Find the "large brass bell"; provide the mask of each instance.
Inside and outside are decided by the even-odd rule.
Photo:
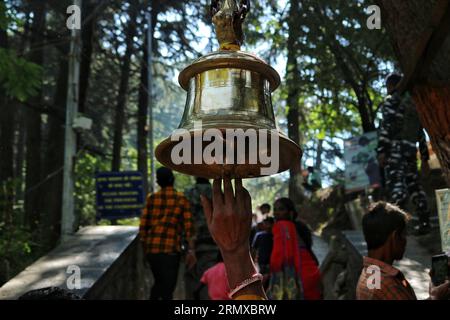
[[[211,53],[198,59],[182,71],[179,76],[179,84],[188,92],[184,113],[178,129],[157,146],[155,154],[160,163],[181,173],[208,178],[219,178],[224,176],[246,178],[270,175],[287,170],[300,162],[302,152],[299,146],[282,133],[277,127],[270,95],[280,84],[280,77],[272,67],[256,56],[239,50],[243,38],[241,25],[248,8],[248,1],[244,1],[239,5],[233,0],[212,1],[213,19],[221,47],[219,51]]]

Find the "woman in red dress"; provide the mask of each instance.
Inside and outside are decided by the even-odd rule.
[[[274,214],[276,222],[273,228],[273,247],[271,255],[270,264],[271,278],[268,293],[268,298],[276,300],[296,300],[300,299],[309,300],[318,300],[322,298],[321,285],[321,278],[317,259],[312,251],[312,237],[309,228],[302,221],[296,221],[297,215],[293,202],[287,198],[281,198],[274,202]]]

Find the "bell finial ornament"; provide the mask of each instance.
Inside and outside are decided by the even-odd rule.
[[[216,35],[220,45],[220,50],[239,50],[244,40],[244,35],[242,26],[250,7],[249,0],[243,0],[238,4],[236,0],[213,0],[211,4],[211,11],[212,21],[215,26]]]

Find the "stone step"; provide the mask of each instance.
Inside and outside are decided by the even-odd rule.
[[[319,236],[315,235],[313,235],[313,245],[312,249],[316,256],[319,261],[320,266],[321,265],[325,259],[325,258],[328,254],[329,250],[328,244]]]

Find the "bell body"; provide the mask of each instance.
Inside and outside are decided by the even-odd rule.
[[[277,127],[271,100],[271,92],[279,86],[280,80],[278,73],[261,59],[248,53],[237,51],[218,51],[200,58],[181,72],[179,78],[180,85],[187,91],[186,105],[179,128],[156,148],[156,157],[163,165],[183,173],[208,178],[219,178],[224,176],[246,178],[270,175],[287,170],[301,159],[300,147],[284,135]]]

